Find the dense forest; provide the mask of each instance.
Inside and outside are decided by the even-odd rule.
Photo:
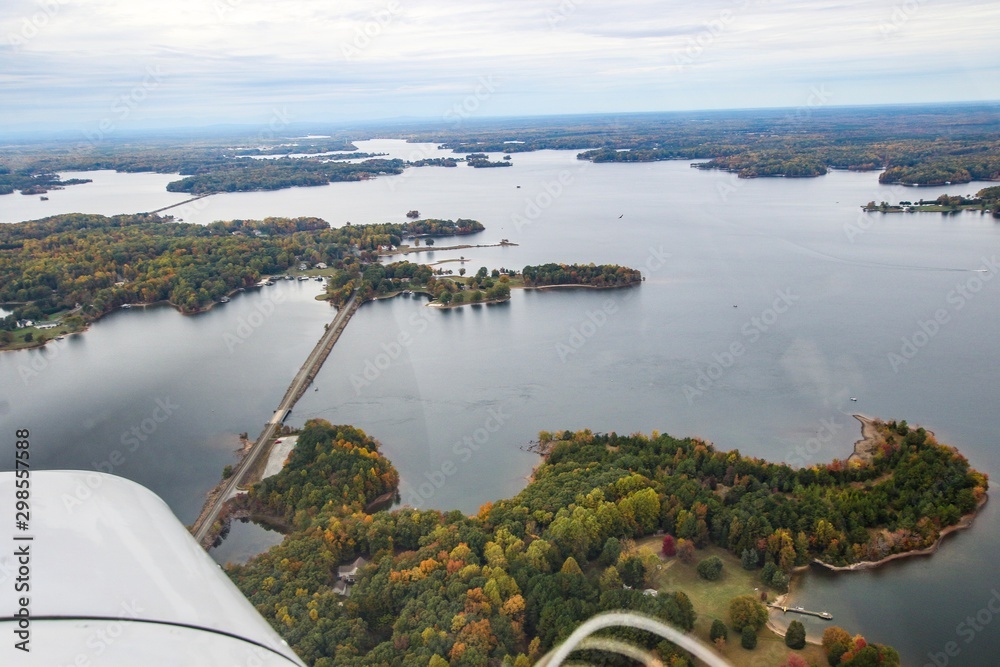
[[[44,316],[77,308],[74,316],[92,320],[124,304],[166,301],[185,312],[195,312],[235,290],[252,286],[263,276],[282,273],[301,262],[329,264],[339,287],[361,277],[365,264],[377,263],[377,249],[384,245],[397,245],[408,235],[441,236],[470,233],[483,229],[478,221],[419,220],[404,224],[348,225],[335,229],[319,218],[269,218],[264,220],[216,222],[206,226],[169,222],[169,218],[143,214],[108,217],[97,215],[67,214],[30,222],[0,225],[0,303],[12,304],[13,314],[0,321],[0,328],[11,330],[18,319],[38,320]]]
[[[550,263],[536,266],[525,266],[522,271],[525,287],[540,287],[556,285],[576,285],[596,287],[619,287],[641,282],[641,272],[635,269],[614,265],[575,264],[571,265]]]
[[[250,159],[235,161],[199,172],[168,184],[167,190],[173,192],[185,192],[196,194],[261,190],[273,190],[291,187],[325,185],[331,182],[364,180],[380,174],[400,174],[403,169],[403,161],[374,159],[355,164],[332,161],[320,161],[292,158],[279,158],[271,160],[258,160]]]
[[[662,434],[621,436],[583,431],[539,434],[547,455],[530,484],[516,497],[483,506],[478,515],[410,509],[372,515],[356,512],[347,500],[360,498],[369,481],[392,478],[382,469],[335,478],[337,488],[323,489],[325,474],[307,474],[309,456],[324,456],[350,429],[312,421],[306,427],[323,435],[306,441],[327,443],[302,453],[284,479],[269,483],[266,503],[295,515],[296,530],[270,551],[228,572],[244,593],[310,665],[530,665],[586,619],[603,610],[627,609],[649,613],[687,631],[694,627],[696,611],[684,593],[667,591],[644,596],[661,556],[634,547],[632,540],[662,531],[687,552],[714,543],[739,556],[745,568],[784,574],[814,558],[841,565],[932,545],[942,530],[976,509],[988,484],[955,449],[938,444],[928,432],[900,423],[879,424],[880,444],[870,462],[835,462],[799,469],[719,450],[698,439],[678,439]],[[830,633],[831,665],[866,666],[873,652],[879,663],[899,664],[894,651]],[[336,567],[363,554],[371,561],[347,599],[333,592]],[[661,654],[666,665],[692,665],[683,652],[638,632],[625,632],[627,638]],[[302,478],[321,504],[307,512],[295,480]],[[263,486],[253,492],[264,499]]]
[[[455,221],[448,220],[426,219],[408,223],[406,237],[438,236],[453,235],[464,235],[478,233],[486,228],[476,220],[459,218]]]
[[[363,511],[370,503],[387,493],[395,493],[399,482],[398,473],[389,461],[379,453],[379,443],[358,429],[348,426],[333,426],[326,421],[314,420],[306,424],[280,473],[264,479],[255,485],[250,492],[236,499],[238,506],[276,519],[285,524],[305,528],[311,525],[318,514],[346,514]]]

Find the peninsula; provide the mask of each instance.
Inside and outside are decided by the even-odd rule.
[[[245,565],[228,568],[230,575],[252,602],[282,631],[305,661],[318,667],[369,664],[401,652],[415,663],[444,664],[460,655],[530,665],[585,619],[605,610],[626,608],[655,615],[707,642],[729,627],[762,631],[767,617],[763,604],[741,595],[720,604],[718,573],[736,567],[733,581],[756,578],[768,600],[788,590],[789,572],[816,559],[842,566],[924,548],[979,507],[986,495],[987,479],[953,448],[938,443],[928,431],[898,422],[872,422],[880,437],[868,460],[838,461],[799,469],[717,449],[701,439],[568,431],[538,434],[544,458],[527,487],[515,497],[484,505],[476,516],[412,508],[368,514],[358,509],[393,482],[392,472],[381,462],[370,473],[334,480],[319,471],[307,481],[301,473],[336,450],[347,456],[367,438],[349,427],[312,420],[303,431],[317,445],[293,454],[288,468],[249,490],[245,508],[274,514],[296,526],[282,543]],[[336,565],[356,562],[363,557],[347,604],[338,585]],[[884,664],[899,664],[892,648],[869,644]],[[666,663],[681,651],[666,644],[649,644]],[[814,660],[822,654],[793,638],[786,643]],[[851,666],[854,654],[846,646],[833,649]]]

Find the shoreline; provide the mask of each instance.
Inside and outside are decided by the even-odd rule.
[[[894,561],[910,557],[931,556],[938,551],[947,537],[954,533],[971,527],[979,513],[988,501],[988,494],[978,504],[974,511],[963,516],[957,523],[942,529],[934,544],[924,549],[895,553],[877,561],[863,561],[845,566],[835,566],[815,558],[805,565],[796,566],[792,571],[793,577],[789,584],[788,592],[776,597],[774,603],[786,606],[791,606],[796,587],[796,580],[800,578],[814,566],[818,566],[832,572],[842,573],[876,569]],[[785,613],[769,607],[766,627],[780,637],[784,637],[787,630],[787,623],[783,628],[778,620],[784,618]],[[821,640],[812,638],[807,632],[807,643],[821,646]]]
[[[641,281],[634,281],[629,283],[617,285],[601,285],[603,286],[584,284],[562,284],[535,286],[529,286],[523,285],[510,288],[512,289],[535,290],[539,291],[551,289],[563,289],[578,288],[602,290],[610,289],[629,288],[641,284]]]
[[[948,536],[959,531],[970,528],[989,499],[988,492],[977,504],[973,511],[961,517],[958,522],[940,530],[938,537],[932,545],[923,549],[893,553],[877,561],[862,561],[844,566],[836,566],[825,562],[817,558],[806,564],[792,568],[788,592],[777,597],[775,603],[791,606],[797,581],[814,566],[821,567],[831,572],[850,572],[875,569],[895,561],[911,557],[931,556],[939,550]],[[876,425],[879,420],[859,414],[851,415],[862,424],[862,438],[855,442],[854,451],[848,460],[856,457],[861,460],[867,460],[870,454],[866,447],[877,444],[878,436]],[[782,628],[777,621],[777,610],[770,609],[768,615],[767,628],[783,638],[788,626]],[[820,644],[820,642],[812,639],[807,635],[807,643]]]
[[[872,458],[872,451],[879,441],[877,426],[878,420],[859,414],[851,415],[861,423],[861,428],[862,438],[854,442],[852,454],[847,459],[848,462],[854,459],[866,462],[871,462]]]
[[[518,246],[519,244],[511,242],[504,242],[502,241],[498,243],[488,244],[463,244],[451,246],[406,246],[405,249],[401,249],[386,251],[379,251],[378,257],[389,257],[397,255],[407,255],[413,253],[457,250],[473,248],[505,247],[512,246]]]
[[[923,549],[895,553],[887,556],[877,561],[862,561],[845,566],[835,566],[815,558],[810,564],[802,567],[807,568],[814,564],[834,572],[842,572],[875,569],[893,561],[908,557],[925,556],[932,555],[937,552],[947,537],[955,532],[969,528],[973,525],[979,513],[988,501],[988,493],[977,504],[976,508],[971,512],[961,517],[958,522],[940,530],[938,537],[932,545]]]
[[[168,299],[163,299],[147,303],[133,303],[123,304],[87,320],[81,329],[74,331],[69,331],[60,335],[64,336],[81,335],[90,329],[92,325],[107,316],[124,309],[123,306],[127,305],[131,308],[140,308],[144,309],[155,306],[169,306],[183,316],[194,316],[209,312],[215,306],[224,304],[220,301],[213,301],[205,306],[193,311],[186,311]],[[57,339],[53,337],[42,342],[25,346],[13,348],[0,346],[0,353],[43,348]],[[242,290],[246,291],[255,287],[234,288],[224,296],[231,299]]]

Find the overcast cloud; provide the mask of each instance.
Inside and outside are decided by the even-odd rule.
[[[265,122],[278,111],[294,121],[343,121],[406,117],[446,118],[447,112],[478,94],[474,114],[485,116],[791,106],[806,105],[814,88],[829,91],[829,104],[861,104],[1000,99],[1000,49],[996,45],[1000,6],[995,0],[856,0],[745,0],[709,2],[542,0],[167,0],[5,0],[0,8],[0,117],[4,129],[41,128],[94,131],[102,122],[112,129]]]

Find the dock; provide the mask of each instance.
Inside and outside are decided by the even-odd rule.
[[[772,603],[768,603],[767,606],[772,609],[776,609],[780,610],[784,613],[796,613],[804,615],[813,616],[825,620],[833,620],[833,615],[825,611],[820,612],[782,605]]]

